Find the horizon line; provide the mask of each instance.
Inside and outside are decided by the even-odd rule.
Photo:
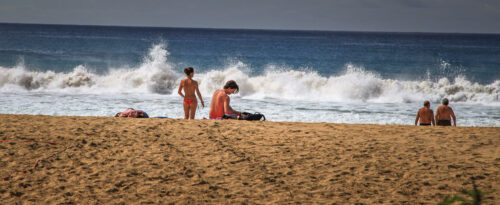
[[[6,24],[29,25],[35,25],[58,26],[74,26],[105,27],[138,28],[160,28],[183,29],[192,29],[215,30],[241,30],[264,31],[282,31],[305,32],[336,32],[367,33],[389,33],[412,34],[460,34],[491,35],[500,35],[500,33],[488,32],[479,32],[475,33],[471,32],[445,32],[423,31],[390,31],[360,30],[321,30],[299,29],[278,29],[256,28],[226,28],[204,27],[188,27],[166,26],[154,26],[122,25],[109,25],[87,24],[68,24],[46,23],[30,23],[8,22],[0,22],[0,24]]]

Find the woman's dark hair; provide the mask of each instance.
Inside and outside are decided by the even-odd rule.
[[[238,93],[239,89],[238,85],[237,84],[234,80],[231,80],[227,81],[223,88],[226,89],[230,88],[235,89],[235,93]]]
[[[188,67],[184,69],[184,72],[186,75],[190,75],[193,71],[194,73],[194,69],[192,67]]]

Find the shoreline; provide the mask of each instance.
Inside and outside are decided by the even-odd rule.
[[[375,124],[363,123],[350,123],[344,122],[346,123],[328,122],[312,122],[290,121],[273,121],[267,120],[263,122],[280,123],[287,123],[310,124],[326,124],[349,125],[365,125],[369,126],[373,125],[384,126],[404,126],[417,127],[413,124],[379,124],[373,123]],[[89,116],[67,115],[47,115],[39,114],[35,115],[27,114],[10,114],[0,113],[0,116],[4,115],[9,116],[7,115],[18,116],[32,116],[55,117],[68,117],[73,118],[71,117],[82,118],[118,118],[113,116]],[[182,118],[173,118],[162,116],[153,116],[155,117],[143,118],[135,118],[141,120],[142,119],[160,119],[181,120],[185,120]],[[500,128],[500,126],[464,126],[460,125],[456,127],[469,128]],[[198,117],[194,121],[203,121],[207,120],[210,121],[215,121],[205,117],[204,119]],[[445,127],[443,126],[429,126],[432,127]],[[225,120],[214,120],[217,121],[227,121]],[[238,120],[230,120],[233,121],[240,121]],[[453,125],[453,120],[452,123]],[[452,127],[454,126],[449,126]]]
[[[145,119],[102,117],[23,115],[0,114],[0,203],[97,203],[102,204],[127,203],[232,203],[287,204],[291,203],[390,204],[435,204],[441,202],[445,196],[459,194],[461,189],[472,189],[472,180],[482,192],[497,190],[483,197],[483,204],[494,204],[500,202],[500,127],[420,127],[412,125],[346,124],[327,123],[281,122],[255,122],[231,120],[195,120],[150,118]]]

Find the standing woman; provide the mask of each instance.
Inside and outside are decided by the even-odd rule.
[[[193,80],[194,73],[194,69],[192,67],[188,67],[184,69],[184,71],[187,76],[188,77],[182,80],[181,80],[178,92],[179,95],[184,98],[183,104],[185,115],[185,119],[194,119],[197,107],[197,99],[195,95],[195,90],[201,102],[203,108],[204,106],[204,102],[201,96],[200,92],[198,88],[198,82]],[[182,93],[182,89],[184,90],[184,94]]]

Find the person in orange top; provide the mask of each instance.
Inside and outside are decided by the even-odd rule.
[[[454,122],[454,126],[456,127],[456,118],[454,113],[451,107],[448,106],[449,102],[447,98],[444,98],[442,101],[442,105],[438,107],[436,113],[436,117],[437,125],[440,126],[451,126],[451,120],[450,116],[452,117]]]
[[[236,119],[240,114],[240,112],[234,110],[230,105],[230,99],[229,95],[239,92],[239,88],[234,80],[229,80],[231,81],[227,81],[223,88],[214,92],[211,102],[209,115],[210,119]]]
[[[201,96],[200,92],[198,88],[198,82],[193,80],[194,73],[194,69],[192,67],[188,67],[184,69],[184,71],[187,76],[188,77],[182,80],[181,80],[178,92],[179,95],[184,98],[183,103],[184,110],[185,114],[185,119],[194,119],[197,107],[197,99],[195,95],[195,91],[199,98],[203,108],[204,106],[204,102]],[[182,90],[184,90],[184,94],[183,95]]]
[[[430,108],[430,102],[426,100],[425,102],[424,100],[424,107],[420,108],[418,111],[415,122],[415,124],[416,126],[420,118],[420,125],[423,126],[428,126],[432,124],[434,126],[435,126],[435,122],[433,110],[431,109]]]

